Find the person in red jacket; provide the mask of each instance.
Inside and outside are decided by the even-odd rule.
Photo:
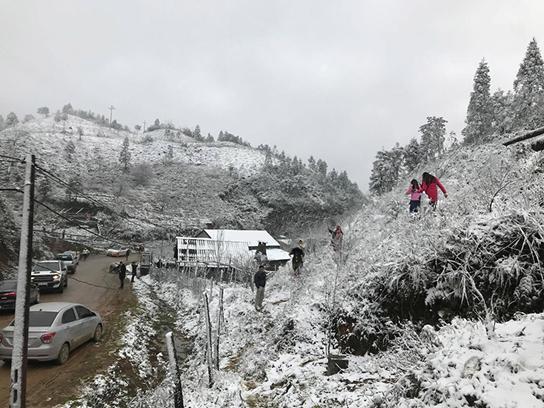
[[[448,196],[447,191],[438,178],[426,172],[422,173],[422,182],[420,187],[419,192],[424,192],[429,198],[430,204],[434,210],[438,202],[438,187],[442,191],[446,199]]]

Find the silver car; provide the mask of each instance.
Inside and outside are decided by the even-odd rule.
[[[28,359],[43,361],[55,360],[60,364],[64,364],[68,359],[71,351],[90,340],[99,341],[103,332],[103,323],[99,314],[80,304],[64,302],[50,302],[31,306],[29,316],[29,332]],[[0,332],[0,359],[11,360],[13,344],[14,320]]]

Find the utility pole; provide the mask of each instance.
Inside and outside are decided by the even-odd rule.
[[[23,208],[23,216],[20,243],[18,273],[17,284],[18,294],[16,298],[14,336],[13,343],[9,408],[26,408],[27,355],[28,351],[29,312],[30,280],[32,261],[33,218],[34,206],[35,170],[35,155],[29,154],[26,158],[26,163]]]
[[[112,113],[115,108],[113,105],[109,105],[111,106],[108,108],[110,111],[110,120],[109,122],[111,128],[112,126]]]

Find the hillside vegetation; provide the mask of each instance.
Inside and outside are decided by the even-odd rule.
[[[363,197],[356,185],[343,172],[340,178],[335,170],[320,172],[296,159],[267,147],[253,148],[240,138],[227,132],[221,132],[217,141],[210,135],[202,138],[198,127],[193,131],[160,124],[158,120],[143,133],[138,129],[134,132],[120,125],[105,126],[103,117],[65,107],[64,112],[53,116],[31,117],[20,123],[10,113],[11,122],[0,134],[0,154],[21,158],[28,153],[36,154],[39,165],[59,176],[68,186],[57,182],[41,171],[37,173],[37,197],[58,209],[66,210],[68,216],[84,220],[88,227],[96,228],[111,238],[140,241],[172,234],[188,233],[206,226],[241,228],[264,228],[283,234],[299,230],[328,216],[339,216],[362,204]],[[43,228],[87,234],[75,228],[77,223],[59,221],[54,215],[37,207],[36,224]],[[0,180],[7,185],[22,185],[23,166],[4,160]],[[5,193],[4,197],[10,207],[17,212],[21,201],[18,193]],[[102,203],[89,200],[88,195]],[[289,200],[291,194],[298,198]]]

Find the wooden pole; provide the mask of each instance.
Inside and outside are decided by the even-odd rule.
[[[206,324],[206,333],[207,343],[206,354],[206,358],[208,373],[208,386],[210,389],[213,385],[213,372],[212,355],[213,351],[212,342],[212,327],[210,317],[209,305],[207,293],[203,293],[204,300],[205,316],[204,316]]]
[[[169,368],[170,374],[173,380],[174,386],[174,408],[184,408],[183,399],[182,387],[179,370],[179,365],[173,337],[172,332],[168,332],[165,336],[169,360]]]
[[[221,328],[221,324],[223,316],[223,287],[219,287],[219,305],[218,310],[217,323],[215,343],[215,366],[216,370],[219,370],[219,359],[220,361],[219,354],[220,338]]]

